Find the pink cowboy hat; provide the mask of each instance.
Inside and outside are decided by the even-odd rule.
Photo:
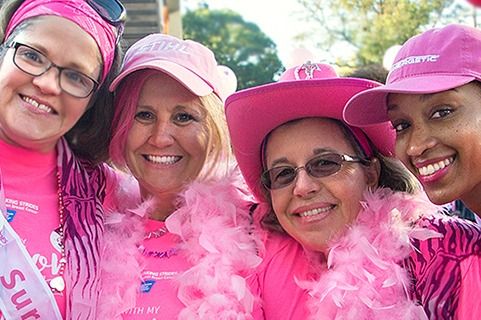
[[[226,116],[235,155],[241,171],[250,189],[259,200],[264,200],[263,189],[260,181],[260,177],[263,170],[262,157],[262,146],[265,138],[272,130],[289,121],[309,117],[325,117],[343,121],[342,114],[344,106],[351,97],[360,92],[381,85],[376,82],[364,79],[339,77],[331,66],[324,64],[313,64],[309,62],[302,65],[286,70],[278,82],[243,90],[229,96],[226,101]],[[372,155],[372,150],[367,139],[383,154],[388,156],[392,155],[395,133],[391,126],[387,124],[383,124],[362,128],[348,126],[368,156]]]

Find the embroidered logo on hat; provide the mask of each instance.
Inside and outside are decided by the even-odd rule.
[[[387,98],[390,93],[411,94],[432,94],[456,88],[475,80],[481,81],[481,29],[458,24],[451,24],[440,28],[433,28],[411,38],[404,43],[396,56],[395,61],[386,81],[386,85],[367,90],[359,93],[348,102],[344,110],[344,120],[351,125],[362,126],[385,122],[389,120],[387,112]]]
[[[143,52],[169,51],[175,51],[189,55],[191,54],[188,50],[188,46],[181,42],[177,41],[159,41],[157,42],[149,43],[145,45],[141,46],[140,46],[133,51],[132,54],[137,54]]]
[[[160,71],[165,73],[177,80],[193,93],[199,96],[205,96],[213,92],[223,100],[223,84],[217,66],[217,62],[212,51],[200,43],[190,40],[183,40],[167,35],[158,33],[154,33],[146,36],[135,43],[129,48],[125,55],[123,68],[121,72],[112,82],[109,89],[113,91],[124,78],[133,72],[144,69],[151,69]]]
[[[400,68],[406,65],[416,64],[423,63],[430,63],[437,62],[440,55],[434,55],[430,54],[430,55],[415,56],[411,56],[403,59],[399,61],[392,65],[391,70],[395,70]]]

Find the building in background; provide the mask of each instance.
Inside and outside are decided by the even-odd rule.
[[[125,27],[124,38],[129,46],[139,39],[149,34],[159,32],[169,34],[177,37],[182,38],[182,28],[180,6],[180,0],[121,0],[127,10],[127,21]]]

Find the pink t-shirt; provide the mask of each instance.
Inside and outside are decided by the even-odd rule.
[[[146,258],[144,270],[142,272],[142,281],[139,280],[139,291],[136,307],[131,309],[123,314],[123,319],[136,320],[146,320],[175,319],[184,306],[177,297],[177,291],[175,281],[172,279],[192,266],[183,255],[179,254],[177,248],[179,240],[176,235],[166,232],[165,222],[149,220],[146,229],[146,236],[151,232],[157,232],[158,237],[153,236],[149,239],[143,240],[143,247],[140,248]]]
[[[256,277],[247,280],[252,290],[256,290],[262,302],[262,311],[263,315],[262,319],[290,320],[303,320],[308,319],[309,313],[306,304],[308,297],[307,291],[303,289],[296,283],[296,279],[306,279],[309,271],[309,263],[302,248],[297,241],[286,235],[270,232],[266,232],[263,239],[265,250],[262,263],[257,269]],[[255,319],[261,319],[257,314]]]
[[[461,276],[462,274],[459,298],[459,308],[457,314],[458,319],[464,319],[477,318],[478,320],[481,313],[481,304],[476,302],[478,301],[472,298],[476,297],[480,294],[477,284],[481,284],[481,259],[477,256],[471,256],[460,262]]]
[[[247,276],[246,279],[252,293],[260,298],[253,311],[253,318],[257,320],[265,319],[288,320],[303,320],[307,318],[308,314],[305,302],[307,298],[307,292],[296,284],[295,277],[304,278],[308,269],[308,264],[300,245],[290,237],[265,233],[265,251],[263,255],[263,261],[256,270],[252,270],[252,274]],[[142,281],[139,281],[139,290],[136,307],[124,313],[122,317],[125,320],[145,320],[176,319],[181,310],[185,307],[177,297],[177,287],[175,277],[189,269],[192,265],[177,248],[179,240],[177,236],[167,232],[164,222],[149,220],[146,229],[146,235],[152,232],[157,232],[160,236],[144,240],[143,245],[140,249],[146,258],[145,266],[142,272]]]
[[[61,237],[58,229],[60,224],[57,173],[57,154],[55,150],[45,154],[8,144],[0,139],[0,164],[5,192],[6,204],[9,222],[25,245],[34,262],[48,283],[52,279],[58,276],[60,272],[60,259],[62,258],[60,245]],[[103,166],[107,182],[104,204],[110,208],[115,206],[116,200],[114,196],[115,187],[119,184],[119,174],[109,167]],[[65,292],[53,292],[62,317],[66,319],[66,297]]]
[[[10,145],[0,139],[0,166],[2,173],[8,218],[12,226],[24,243],[34,262],[44,277],[48,281],[59,275],[61,254],[59,243],[61,239],[58,229],[60,222],[58,200],[58,190],[56,156],[55,150],[47,154],[43,154],[22,148]],[[54,294],[62,316],[65,318],[65,292]]]

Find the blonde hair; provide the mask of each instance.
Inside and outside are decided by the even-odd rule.
[[[224,104],[216,94],[212,93],[206,96],[198,97],[200,105],[205,115],[205,121],[204,125],[208,138],[205,162],[200,172],[196,178],[204,181],[209,180],[226,173],[233,159],[230,142],[224,111]],[[123,80],[116,90],[115,103],[115,113],[113,121],[113,126],[112,141],[110,147],[110,153],[113,164],[119,169],[127,171],[127,166],[125,160],[125,149],[128,133],[133,124],[138,101],[142,89],[147,79],[154,75],[159,73],[159,71],[147,69],[134,72]]]
[[[201,104],[205,109],[206,113],[206,127],[209,138],[207,148],[207,156],[203,167],[197,178],[202,181],[206,181],[223,176],[228,172],[234,158],[233,155],[230,142],[230,136],[228,132],[223,103],[219,97],[216,94],[212,93],[210,95],[199,97]]]

